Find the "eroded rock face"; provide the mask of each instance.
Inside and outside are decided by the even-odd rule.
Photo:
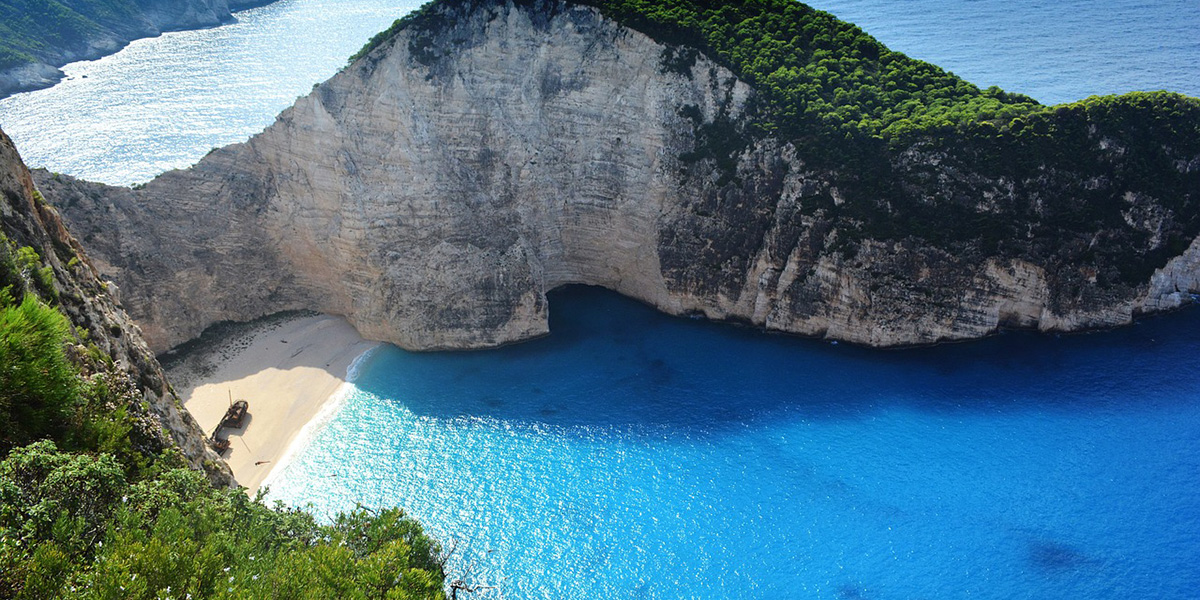
[[[673,50],[601,16],[594,8],[551,2],[525,5],[497,2],[441,6],[442,26],[404,30],[302,99],[251,141],[217,150],[191,169],[167,173],[136,192],[40,173],[39,184],[53,198],[105,274],[115,279],[153,349],[159,352],[196,336],[211,323],[303,308],[344,315],[366,336],[412,349],[481,348],[525,339],[547,333],[546,291],[567,283],[601,285],[676,314],[698,314],[784,331],[883,346],[979,337],[1006,325],[1061,331],[1126,323],[1139,312],[1177,307],[1196,289],[1200,252],[1196,245],[1141,284],[1105,283],[1067,254],[1038,250],[1046,234],[1031,235],[1006,252],[989,251],[981,241],[943,247],[918,238],[882,239],[849,235],[837,174],[809,168],[791,145],[763,137],[735,152],[733,170],[697,152],[704,128],[727,122],[736,131],[755,111],[754,90],[702,55],[681,64]],[[915,151],[896,156],[895,170],[956,181],[982,208],[1041,203],[1012,181],[956,173],[953,157],[931,157]],[[1131,200],[1128,218],[1096,239],[1122,245],[1133,232],[1170,225],[1172,216],[1149,197]],[[1090,184],[1052,173],[1042,190]],[[1135,239],[1158,245],[1149,233]]]
[[[17,245],[37,250],[43,264],[52,269],[59,306],[79,333],[82,342],[70,349],[77,356],[88,355],[83,340],[99,349],[114,361],[89,377],[104,377],[117,401],[126,401],[125,408],[139,431],[133,432],[135,442],[151,446],[142,450],[156,455],[169,448],[177,448],[193,468],[204,470],[215,484],[232,485],[234,481],[228,466],[204,443],[205,435],[172,390],[159,364],[143,340],[137,327],[119,305],[116,286],[102,281],[81,246],[68,232],[56,210],[37,198],[33,180],[7,135],[0,131],[0,231]]]

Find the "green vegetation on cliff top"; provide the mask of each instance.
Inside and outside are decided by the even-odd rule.
[[[1006,120],[1039,107],[1033,99],[992,88],[983,90],[936,66],[890,50],[856,26],[793,0],[736,0],[724,3],[687,0],[576,0],[580,4],[595,6],[608,16],[665,43],[701,50],[765,94],[773,111],[758,125],[797,134],[814,127],[856,135],[895,136],[913,128],[975,120]],[[408,26],[426,26],[438,22],[437,9],[448,4],[466,5],[486,4],[488,0],[442,0],[426,4],[372,39],[352,60],[362,56]],[[694,56],[681,58],[687,67]]]
[[[678,0],[580,0],[584,4],[594,5],[612,18],[667,43],[699,49],[728,68],[763,94],[770,108],[758,125],[789,137],[816,130],[852,136],[861,135],[895,137],[910,129],[959,122],[969,119],[1006,120],[1034,109],[1038,104],[1028,97],[1004,93],[996,87],[984,91],[939,67],[890,50],[856,26],[793,0],[769,0],[721,2]]]

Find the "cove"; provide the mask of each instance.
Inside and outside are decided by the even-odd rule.
[[[483,353],[415,355],[388,348],[369,356],[338,412],[276,480],[272,496],[325,514],[361,502],[373,506],[404,505],[454,551],[451,572],[497,588],[480,595],[493,598],[824,598],[851,599],[969,598],[1194,598],[1199,587],[1200,382],[1194,309],[1113,332],[1059,338],[1013,333],[972,344],[882,353],[663,317],[634,302],[593,290],[564,290],[553,297],[553,336],[527,344]],[[0,102],[0,120],[31,164],[113,183],[132,183],[195,161],[212,147],[246,139],[337,67],[371,35],[420,2],[283,1],[238,15],[239,25],[138,41],[119,54],[68,68],[75,80]],[[1188,1],[1019,2],[829,0],[815,5],[859,24],[893,48],[944,66],[984,86],[994,84],[1053,103],[1090,94],[1164,88],[1200,94],[1200,12]]]
[[[1200,312],[1190,310],[1104,333],[1060,337],[1012,332],[976,343],[897,351],[869,350],[660,315],[645,306],[599,289],[571,288],[553,293],[550,337],[486,352],[413,354],[387,346],[363,360],[340,409],[277,475],[269,496],[325,514],[351,507],[403,505],[454,551],[450,570],[474,583],[497,586],[485,597],[524,598],[1192,598],[1200,576],[1200,342],[1194,339]]]

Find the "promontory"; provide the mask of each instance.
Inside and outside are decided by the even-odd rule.
[[[933,65],[890,50],[854,26],[794,1],[446,0],[431,3],[378,36],[337,75],[319,85],[250,141],[216,150],[190,169],[169,172],[136,189],[112,187],[40,171],[37,186],[53,201],[157,352],[194,337],[213,323],[302,308],[346,316],[365,336],[413,349],[482,348],[546,334],[548,290],[570,283],[603,286],[670,312],[744,323],[767,329],[884,347],[976,338],[1006,327],[1066,331],[1126,324],[1138,315],[1183,306],[1200,285],[1200,100],[1166,92],[1134,93],[1047,107],[1019,94],[977,87]]]

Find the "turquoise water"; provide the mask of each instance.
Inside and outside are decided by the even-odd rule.
[[[490,352],[415,354],[388,347],[367,358],[342,409],[274,481],[271,496],[327,514],[361,503],[373,506],[402,504],[448,546],[455,546],[452,574],[498,587],[485,598],[779,598],[884,599],[953,598],[1195,599],[1200,588],[1200,344],[1200,311],[1189,311],[1113,332],[1059,337],[1011,333],[978,343],[903,351],[875,351],[668,317],[608,292],[578,287],[552,295],[551,337]]]

